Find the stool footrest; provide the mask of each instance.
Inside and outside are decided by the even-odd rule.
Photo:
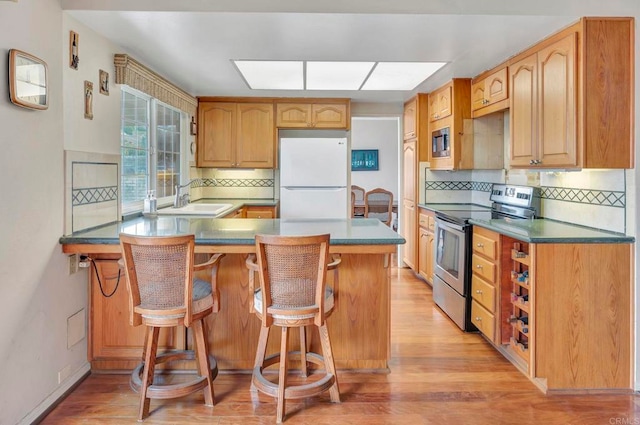
[[[205,376],[198,376],[190,381],[173,384],[152,384],[147,389],[147,398],[156,399],[167,399],[185,396],[202,389],[207,386],[207,381]],[[173,361],[187,361],[196,359],[195,352],[191,350],[176,351],[168,352],[157,355],[156,360],[156,364],[165,363]],[[138,394],[142,386],[142,382],[141,375],[144,369],[144,362],[142,362],[131,372],[130,383],[130,387]],[[212,380],[216,378],[218,374],[217,362],[213,356],[209,355],[210,369]]]

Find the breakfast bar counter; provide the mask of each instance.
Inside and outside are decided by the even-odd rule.
[[[253,367],[260,326],[260,322],[250,310],[252,279],[245,263],[247,256],[255,251],[254,238],[256,234],[299,235],[329,233],[331,237],[330,252],[342,258],[337,274],[328,273],[328,283],[336,292],[336,307],[328,322],[337,369],[387,371],[390,352],[390,256],[405,239],[376,219],[325,219],[309,220],[297,219],[216,219],[204,217],[159,216],[136,218],[74,233],[60,238],[63,253],[87,255],[91,260],[89,272],[89,335],[88,358],[94,371],[130,371],[140,360],[144,326],[135,327],[129,326],[128,295],[117,262],[120,257],[119,233],[143,236],[195,234],[197,254],[225,253],[218,272],[218,288],[220,292],[220,311],[207,318],[210,351],[217,359],[220,370],[250,371]],[[191,347],[191,339],[182,327],[162,331],[160,345],[166,349]],[[275,332],[269,343],[269,352],[276,352],[280,337]],[[319,349],[318,334],[310,336],[311,349]]]

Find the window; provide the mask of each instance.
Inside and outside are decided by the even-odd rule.
[[[175,193],[175,187],[180,181],[180,177],[182,158],[181,154],[184,114],[178,110],[131,88],[123,87],[121,117],[121,154],[122,170],[121,174],[122,200],[122,212],[128,213],[142,210],[142,202],[149,190],[155,191],[159,203],[170,203]]]

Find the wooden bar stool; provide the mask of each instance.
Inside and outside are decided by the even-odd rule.
[[[332,402],[340,402],[340,394],[326,320],[333,310],[335,299],[333,289],[326,286],[327,270],[335,268],[340,260],[336,260],[329,265],[329,234],[312,236],[278,236],[256,235],[256,262],[254,266],[248,262],[249,269],[257,269],[261,288],[255,291],[253,299],[255,312],[262,325],[260,333],[253,374],[252,385],[258,390],[277,399],[276,422],[281,423],[285,418],[285,400],[305,398],[317,395],[328,390]],[[307,377],[307,361],[324,367],[324,375],[318,379],[301,385],[287,385],[287,361],[290,356],[301,358],[301,376]],[[319,331],[322,355],[307,351],[306,331],[305,326],[315,325]],[[267,343],[271,326],[277,326],[281,328],[280,352],[266,356]],[[289,328],[300,328],[300,351],[288,351]],[[279,371],[277,383],[268,380],[264,373],[264,369],[279,362]]]
[[[203,389],[205,405],[214,406],[213,379],[218,375],[216,360],[208,354],[207,332],[205,328],[204,318],[219,308],[216,282],[218,265],[224,254],[216,254],[205,263],[194,266],[194,235],[159,237],[143,237],[120,234],[123,261],[129,294],[130,323],[134,326],[143,324],[147,327],[141,362],[131,373],[130,384],[133,390],[140,393],[140,404],[138,420],[142,421],[149,413],[150,399],[166,399],[184,396]],[[189,381],[172,384],[154,384],[154,372],[157,364],[174,361],[196,359],[198,376]],[[159,328],[179,326],[192,327],[195,350],[174,350],[157,355]],[[194,271],[211,270],[211,283],[194,277]]]

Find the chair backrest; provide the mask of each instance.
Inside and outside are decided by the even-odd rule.
[[[262,315],[263,325],[270,326],[273,322],[273,314],[280,316],[296,316],[313,314],[313,322],[320,325],[325,321],[324,313],[325,290],[330,238],[329,234],[307,236],[290,236],[256,235],[256,253],[260,286],[262,293]]]
[[[351,185],[351,191],[355,196],[355,200],[358,201],[364,201],[365,189],[359,186],[355,185]]]
[[[365,217],[370,218],[377,218],[388,226],[390,226],[392,221],[393,193],[381,188],[377,188],[365,193]]]
[[[184,317],[187,327],[191,321],[193,264],[195,239],[194,235],[145,237],[120,234],[120,239],[129,294],[130,320],[132,325],[141,325],[143,314],[153,315],[160,319],[164,316],[175,320],[175,316]]]

